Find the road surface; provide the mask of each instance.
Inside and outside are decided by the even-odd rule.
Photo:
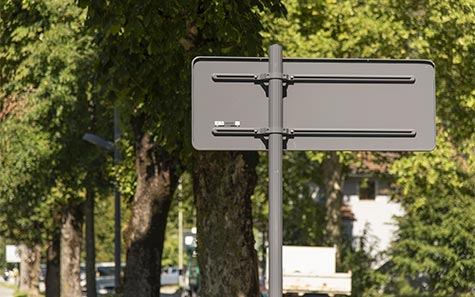
[[[0,285],[0,297],[13,297],[14,293],[14,290],[9,288],[4,287]]]
[[[0,285],[0,297],[13,297],[14,295],[14,289],[7,288]],[[178,293],[173,294],[171,293],[167,294],[165,293],[160,295],[162,296],[160,297],[179,297],[182,295]]]

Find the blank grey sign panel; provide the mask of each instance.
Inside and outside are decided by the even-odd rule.
[[[432,62],[424,60],[374,60],[352,59],[284,59],[283,64],[284,103],[283,114],[285,150],[312,150],[323,151],[332,150],[425,151],[432,150],[435,145],[435,70]],[[268,127],[268,104],[267,91],[268,79],[273,74],[268,74],[268,58],[196,57],[192,63],[192,142],[196,150],[266,150],[266,138],[272,127]]]

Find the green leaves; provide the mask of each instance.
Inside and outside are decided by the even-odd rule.
[[[42,131],[40,127],[34,125],[34,117],[30,117],[31,107],[28,97],[19,100],[26,103],[17,105],[17,109],[23,110],[13,110],[9,117],[0,119],[0,165],[2,169],[0,173],[0,207],[2,211],[0,218],[1,226],[0,231],[3,236],[16,239],[21,238],[26,241],[37,240],[41,239],[41,233],[29,232],[23,232],[34,227],[40,227],[42,222],[38,218],[43,210],[37,205],[48,191],[48,186],[51,186],[51,180],[47,177],[52,173],[46,165],[53,151],[48,140],[48,134]],[[13,99],[3,98],[4,102]]]
[[[0,219],[2,223],[0,232],[12,239],[38,243],[51,234],[53,228],[59,228],[51,221],[58,216],[60,206],[70,204],[76,206],[81,203],[84,195],[82,188],[87,184],[85,170],[90,163],[91,168],[98,168],[104,157],[89,149],[88,144],[81,140],[82,135],[92,127],[90,109],[100,110],[100,106],[93,106],[90,95],[92,76],[91,64],[95,57],[91,42],[92,38],[84,28],[85,11],[77,7],[74,2],[57,0],[39,1],[6,1],[0,8],[0,71],[2,83],[0,90],[3,111],[0,114],[1,129],[0,134],[1,151],[0,156],[5,177],[0,180],[0,204],[4,206]],[[98,176],[102,170],[95,170]]]
[[[297,57],[334,58],[381,58],[388,57],[399,58],[406,53],[400,45],[405,39],[405,32],[401,22],[395,19],[395,10],[385,1],[367,1],[363,2],[355,1],[320,1],[316,2],[301,0],[286,3],[288,14],[286,19],[277,19],[264,16],[266,32],[264,35],[269,43],[278,42],[282,43],[287,56]]]
[[[414,280],[421,276],[427,279],[427,286],[413,288],[413,294],[419,294],[423,296],[444,296],[465,293],[469,293],[475,284],[473,280],[475,275],[475,261],[473,260],[475,239],[471,231],[475,226],[475,203],[473,198],[475,194],[473,164],[468,163],[463,149],[459,149],[453,145],[447,132],[441,131],[438,136],[437,149],[430,153],[416,154],[403,158],[394,164],[393,173],[397,175],[399,186],[402,190],[398,198],[406,212],[405,216],[398,218],[399,226],[398,238],[395,242],[392,251],[393,262],[396,266],[392,270],[393,275],[400,275],[399,280]],[[401,289],[402,284],[395,287]],[[395,277],[392,282],[397,282]]]
[[[399,1],[393,4],[397,12],[396,17],[407,28],[408,40],[405,45],[412,58],[424,58],[433,60],[436,64],[437,84],[437,113],[453,138],[458,141],[471,137],[475,126],[473,119],[473,106],[470,102],[474,99],[472,94],[474,87],[471,78],[475,73],[475,68],[472,62],[475,58],[475,48],[474,37],[472,33],[475,28],[474,11],[474,0],[465,0],[463,1],[425,1],[420,2],[408,1]]]

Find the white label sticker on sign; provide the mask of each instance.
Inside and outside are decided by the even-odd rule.
[[[214,121],[214,126],[217,127],[240,127],[240,121]]]

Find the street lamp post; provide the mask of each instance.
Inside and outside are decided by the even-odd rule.
[[[117,179],[118,173],[116,168],[115,176],[114,193],[115,197],[114,206],[115,204],[114,228],[115,240],[114,238],[115,246],[114,260],[115,264],[114,275],[115,276],[114,283],[116,289],[120,287],[121,269],[121,208],[120,193],[117,184]],[[113,143],[93,134],[85,133],[82,139],[86,141],[101,147],[110,151],[114,151],[114,164],[116,167],[119,165],[120,157],[120,151],[118,145],[118,140],[120,137],[120,131],[118,123],[120,119],[119,118],[119,113],[116,105],[114,108],[114,141]]]
[[[119,120],[119,114],[118,109],[116,104],[114,107],[114,164],[116,168],[115,171],[115,183],[114,187],[115,197],[115,254],[115,282],[114,280],[116,290],[120,287],[121,271],[121,208],[120,193],[118,187],[118,169],[120,158],[120,151],[118,145],[118,140],[120,137]]]
[[[183,239],[183,205],[182,198],[183,200],[182,187],[182,181],[180,177],[178,187],[179,205],[178,220],[179,226],[178,230],[179,235],[178,236],[179,240],[178,247],[178,252],[179,256],[178,259],[180,275],[179,276],[179,285],[183,287],[183,244],[184,246]]]

